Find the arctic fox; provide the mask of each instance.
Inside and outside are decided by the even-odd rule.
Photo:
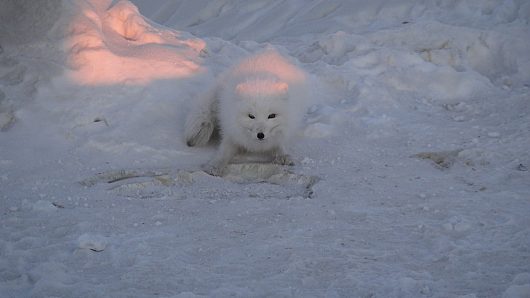
[[[185,136],[187,146],[206,145],[216,130],[220,131],[221,140],[218,150],[212,160],[203,166],[204,170],[213,175],[222,175],[224,169],[236,154],[244,152],[252,152],[270,154],[272,162],[285,165],[294,165],[293,161],[286,151],[286,144],[292,137],[304,113],[305,101],[305,74],[273,50],[268,50],[244,60],[220,76],[213,88],[198,98],[186,121],[185,128]]]

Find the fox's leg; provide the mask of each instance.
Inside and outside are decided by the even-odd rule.
[[[217,99],[216,88],[213,88],[208,91],[197,98],[197,101],[191,111],[186,120],[185,127],[185,139],[188,146],[197,146],[205,145],[210,139],[215,128],[216,123],[217,103]]]
[[[204,171],[212,175],[216,176],[220,176],[223,174],[224,170],[228,164],[237,153],[239,148],[232,142],[224,138],[219,146],[219,147],[212,160],[211,160],[206,164],[202,167]]]
[[[280,146],[281,147],[279,147],[272,151],[273,158],[272,162],[276,164],[292,166],[296,164],[289,154],[287,154],[284,148]]]

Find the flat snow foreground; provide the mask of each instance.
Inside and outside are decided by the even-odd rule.
[[[530,297],[530,38],[530,4],[526,1],[343,1],[212,1],[0,0],[0,297]],[[217,143],[198,148],[185,146],[184,123],[194,100],[224,71],[243,58],[270,48],[276,50],[309,75],[308,109],[290,150],[295,166],[274,165],[255,155],[237,156],[221,178],[209,175],[199,168],[215,153]]]

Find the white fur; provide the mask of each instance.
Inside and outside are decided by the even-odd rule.
[[[218,151],[210,162],[203,168],[208,172],[215,175],[221,175],[223,170],[236,154],[240,152],[252,152],[269,153],[274,163],[285,164],[294,164],[285,150],[286,144],[292,137],[304,113],[305,94],[304,90],[305,76],[303,72],[288,62],[275,51],[270,50],[244,60],[221,76],[215,86],[198,98],[186,121],[185,128],[185,136],[188,146],[205,145],[209,141],[215,129],[219,129],[221,134],[221,141]]]

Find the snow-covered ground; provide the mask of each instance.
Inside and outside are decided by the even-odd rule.
[[[318,0],[122,1],[98,0],[0,0],[0,297],[522,297],[530,297],[530,2],[522,0],[407,1]],[[216,76],[236,61],[271,46],[309,74],[311,94],[303,129],[291,149],[297,165],[285,168],[244,158],[230,167],[226,177],[212,177],[199,170],[216,148],[188,148],[183,141],[183,123],[191,102],[213,82]]]

